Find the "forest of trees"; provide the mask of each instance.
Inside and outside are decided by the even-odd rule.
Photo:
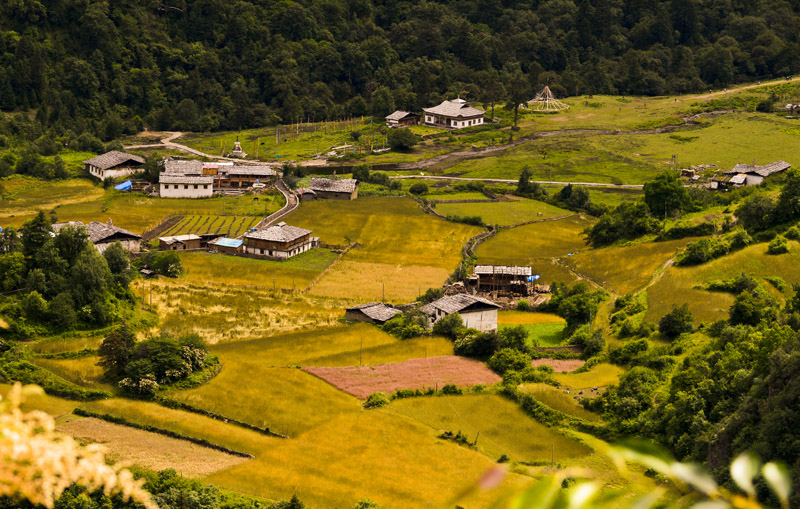
[[[9,111],[36,109],[36,119],[56,135],[90,133],[106,141],[143,127],[191,130],[236,129],[309,119],[321,120],[366,114],[383,115],[396,108],[415,110],[457,95],[486,103],[524,100],[545,83],[558,95],[605,93],[646,95],[690,92],[744,80],[792,74],[800,67],[800,4],[795,0],[459,0],[422,1],[318,0],[139,0],[5,0],[0,6],[0,110]]]

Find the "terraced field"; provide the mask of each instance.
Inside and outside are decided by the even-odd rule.
[[[196,215],[189,215],[170,229],[159,235],[162,236],[170,236],[188,234],[202,235],[207,234],[214,234],[234,238],[244,233],[259,222],[263,218],[259,216],[218,216]]]

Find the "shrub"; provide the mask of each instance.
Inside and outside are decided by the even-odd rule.
[[[472,357],[484,358],[490,356],[496,351],[500,339],[496,332],[492,331],[488,332],[480,332],[474,329],[467,329],[463,337],[457,340],[454,345],[454,352],[458,355]]]
[[[440,288],[430,288],[417,300],[422,303],[426,304],[434,301],[444,296],[444,291]]]
[[[781,235],[777,235],[768,245],[767,254],[774,255],[783,254],[789,252],[788,243],[787,239]]]
[[[659,322],[659,332],[666,337],[670,339],[674,339],[684,333],[690,332],[694,330],[693,320],[693,316],[686,303],[680,306],[673,305],[672,310],[661,318]]]
[[[410,129],[404,128],[398,129],[390,129],[387,135],[389,145],[396,150],[409,150],[419,142],[419,139]]]
[[[434,334],[438,334],[448,338],[454,341],[463,335],[466,330],[461,317],[458,313],[452,313],[438,320],[434,325],[432,330]]]
[[[725,240],[716,238],[706,238],[689,244],[675,263],[679,266],[686,266],[702,264],[719,257],[723,256],[729,252],[730,246]]]
[[[387,405],[390,401],[388,397],[383,393],[377,392],[368,396],[362,405],[366,409],[378,408]]]
[[[782,293],[786,291],[787,287],[785,280],[778,276],[765,276],[764,279],[766,280]]]
[[[455,385],[453,384],[447,384],[443,386],[441,390],[442,394],[449,395],[458,395],[463,394],[463,391]]]
[[[428,188],[427,184],[419,182],[410,186],[409,191],[411,194],[418,195],[426,194],[428,192]]]
[[[502,375],[509,371],[520,371],[530,366],[532,361],[530,355],[515,349],[505,348],[496,352],[489,360],[486,364],[494,371]]]
[[[800,241],[800,230],[797,226],[793,226],[787,230],[784,234],[784,237],[791,240]]]
[[[526,300],[524,299],[520,299],[522,300],[519,300],[515,308],[519,311],[529,311],[531,307],[530,303]]]
[[[569,339],[569,343],[583,348],[583,358],[589,358],[602,351],[606,343],[601,330],[590,331],[589,325],[584,325],[577,330]]]

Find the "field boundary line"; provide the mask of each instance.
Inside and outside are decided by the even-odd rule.
[[[356,243],[352,243],[347,246],[344,249],[331,264],[322,271],[301,293],[308,293],[315,284],[333,267],[336,263],[340,261],[343,256],[348,253],[350,249],[356,246]]]
[[[144,431],[159,434],[174,439],[186,441],[204,447],[235,456],[249,459],[253,459],[255,456],[251,454],[238,451],[210,442],[207,440],[193,437],[176,432],[153,426],[135,423],[123,417],[100,413],[87,410],[78,407],[73,410],[72,414],[82,417],[86,417],[98,419],[103,421]]]
[[[156,397],[153,401],[158,404],[167,408],[181,410],[193,413],[234,425],[269,436],[285,439],[289,437],[270,430],[270,428],[262,428],[231,418],[170,398],[164,397]]]

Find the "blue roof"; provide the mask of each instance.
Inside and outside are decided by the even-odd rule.
[[[116,190],[127,190],[131,189],[132,185],[131,181],[130,180],[122,183],[116,186],[115,187]]]
[[[244,242],[243,240],[239,239],[222,238],[213,243],[215,245],[233,248],[239,248]]]

